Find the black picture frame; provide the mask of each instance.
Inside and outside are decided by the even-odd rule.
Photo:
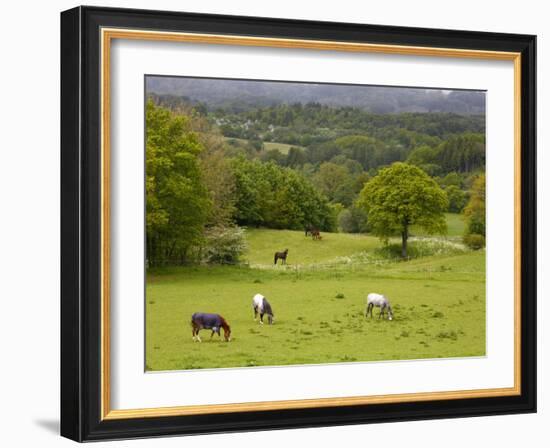
[[[536,412],[536,93],[536,36],[525,35],[293,20],[92,7],[78,7],[61,13],[61,359],[61,435],[77,441],[129,438],[306,427]],[[513,52],[521,53],[521,367],[521,394],[512,396],[313,408],[106,420],[101,418],[101,184],[100,119],[101,109],[100,31],[102,27],[280,38],[343,42],[354,42],[440,48]]]

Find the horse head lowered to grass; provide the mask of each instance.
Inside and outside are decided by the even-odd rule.
[[[197,312],[192,315],[191,321],[193,341],[202,342],[198,332],[202,329],[211,329],[211,339],[215,332],[220,337],[220,329],[224,329],[224,338],[227,343],[231,340],[231,330],[229,325],[225,319],[221,315],[212,313],[205,313]]]
[[[256,320],[258,314],[260,314],[260,323],[263,324],[263,316],[266,315],[268,316],[268,324],[273,324],[274,320],[274,315],[270,304],[264,296],[260,294],[256,294],[253,298],[253,304],[252,302],[254,313],[254,320]]]
[[[372,311],[375,306],[381,309],[378,318],[382,317],[386,311],[390,322],[393,318],[393,312],[389,300],[383,295],[375,293],[370,293],[367,297],[367,302],[365,314],[365,317],[368,317],[369,313],[372,319]]]

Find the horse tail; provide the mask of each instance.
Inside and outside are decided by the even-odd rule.
[[[274,264],[278,263],[277,262],[278,257],[278,253],[275,253],[274,256]]]

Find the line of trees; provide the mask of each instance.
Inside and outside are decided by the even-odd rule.
[[[224,135],[237,138],[270,140],[303,146],[307,146],[350,134],[367,134],[382,140],[401,138],[408,134],[420,134],[442,139],[448,135],[466,132],[485,133],[485,123],[483,115],[461,115],[450,113],[374,113],[351,107],[337,107],[315,103],[302,104],[296,103],[259,108],[239,113],[235,113],[222,109],[212,110],[212,115],[223,121],[222,128]]]
[[[239,225],[285,229],[303,230],[306,225],[311,225],[326,231],[337,231],[337,220],[336,211],[331,208],[328,199],[315,188],[313,184],[298,172],[288,168],[283,168],[273,163],[263,163],[258,160],[249,160],[243,157],[232,159],[231,165],[236,179],[236,209],[235,220]]]

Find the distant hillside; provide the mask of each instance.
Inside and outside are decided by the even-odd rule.
[[[211,109],[223,108],[237,113],[255,108],[282,104],[307,103],[317,103],[333,106],[349,106],[380,114],[408,112],[449,112],[464,115],[485,114],[485,92],[475,91],[390,87],[278,82],[166,77],[150,76],[146,78],[146,93],[184,97],[193,102],[201,102]]]

